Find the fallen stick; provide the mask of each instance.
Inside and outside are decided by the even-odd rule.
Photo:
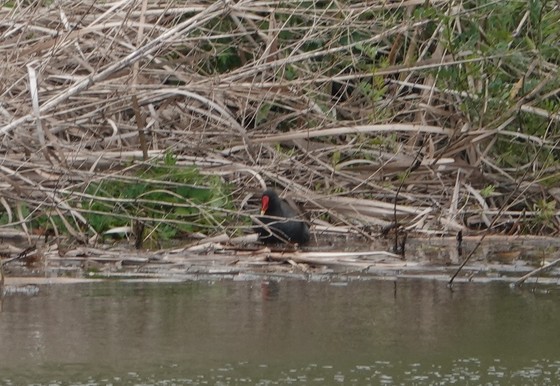
[[[552,262],[547,264],[540,268],[534,270],[525,275],[512,284],[514,285],[512,286],[519,286],[529,278],[542,272],[551,268],[559,263],[560,263],[560,258]]]

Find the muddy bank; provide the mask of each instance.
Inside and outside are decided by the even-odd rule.
[[[136,251],[127,244],[104,245],[95,248],[80,246],[71,248],[60,244],[39,245],[25,248],[11,245],[11,260],[4,259],[5,285],[14,286],[27,284],[66,283],[87,280],[109,279],[163,281],[204,280],[249,280],[273,277],[307,280],[347,281],[351,280],[419,278],[448,281],[471,252],[475,251],[456,277],[455,282],[482,282],[497,281],[516,283],[525,276],[542,267],[548,268],[527,279],[527,283],[559,284],[560,280],[560,268],[556,264],[560,242],[555,238],[487,236],[480,244],[480,237],[465,237],[460,246],[454,238],[408,238],[404,257],[391,252],[393,240],[378,240],[373,243],[340,237],[321,238],[302,248],[265,247],[248,238],[239,243],[207,242],[152,251]]]

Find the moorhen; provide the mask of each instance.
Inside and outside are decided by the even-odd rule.
[[[302,220],[297,219],[298,215],[295,210],[274,191],[270,189],[263,192],[261,202],[261,215],[265,216],[258,219],[267,226],[258,228],[259,239],[267,244],[288,242],[302,244],[308,242],[310,237],[309,229],[306,223]]]

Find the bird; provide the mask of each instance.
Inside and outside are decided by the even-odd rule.
[[[310,238],[308,225],[302,219],[297,219],[298,215],[296,211],[272,189],[267,189],[262,193],[261,204],[261,217],[257,219],[265,225],[258,228],[259,240],[267,244],[282,243],[292,243],[303,244],[308,242]]]

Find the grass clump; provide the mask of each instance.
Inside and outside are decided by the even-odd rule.
[[[204,175],[194,166],[181,166],[176,164],[176,158],[169,153],[164,156],[162,161],[135,167],[135,171],[124,175],[107,177],[87,183],[82,193],[76,191],[66,195],[67,202],[72,204],[73,210],[62,210],[55,208],[49,208],[44,204],[33,211],[28,203],[20,203],[17,210],[26,225],[33,233],[47,235],[63,235],[70,234],[85,242],[92,236],[109,234],[113,237],[133,237],[139,245],[156,246],[162,242],[180,238],[188,239],[224,231],[226,224],[233,221],[232,213],[233,205],[229,186],[218,176]],[[8,216],[4,213],[0,219],[1,224],[10,224]]]
[[[146,226],[143,233],[153,241],[163,241],[180,237],[187,238],[198,232],[206,234],[222,230],[227,222],[232,220],[227,212],[233,208],[228,186],[218,176],[202,175],[195,166],[178,167],[173,156],[167,155],[164,162],[152,166],[142,167],[133,177],[108,179],[88,184],[85,194],[92,197],[83,203],[84,215],[91,227],[100,234],[115,228],[130,226],[132,221],[142,222]]]

